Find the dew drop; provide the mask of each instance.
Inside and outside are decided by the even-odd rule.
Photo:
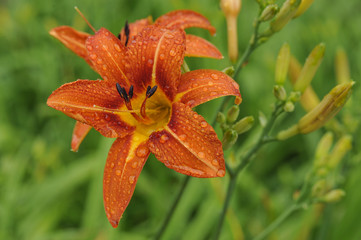
[[[190,100],[186,103],[188,106],[192,106],[195,102],[195,100]]]
[[[218,75],[214,74],[211,74],[211,77],[216,80],[220,79],[219,78]]]
[[[104,64],[102,67],[103,70],[107,70],[107,65]]]
[[[115,165],[113,161],[110,166],[112,168],[114,168]]]
[[[107,114],[105,114],[105,118],[106,120],[110,120],[110,116]]]
[[[116,43],[115,42],[114,47],[118,52],[121,52],[120,46]]]
[[[211,165],[218,166],[219,164],[219,162],[215,159],[214,160],[213,159],[211,163],[213,164]]]
[[[176,56],[176,51],[173,49],[171,49],[169,53],[171,57],[172,55],[173,57]]]
[[[90,54],[90,58],[94,60],[95,59],[97,58],[97,55],[95,54]]]
[[[120,171],[119,169],[115,171],[116,175],[120,176],[121,174],[121,169]]]
[[[166,33],[164,36],[169,39],[175,38],[174,37],[174,35],[169,33]]]
[[[138,165],[138,161],[137,163],[136,161],[132,163],[132,168],[136,168]]]
[[[195,113],[193,114],[193,118],[197,119],[199,115]]]
[[[209,81],[208,84],[208,86],[213,86],[215,84],[211,81]]]
[[[217,172],[217,176],[222,177],[225,175],[225,171],[221,169],[222,170],[218,170]]]
[[[162,135],[159,141],[162,143],[164,143],[170,138],[165,134],[163,135]]]
[[[94,50],[93,49],[93,47],[89,45],[88,44],[87,49],[90,51]]]
[[[139,157],[145,157],[148,153],[149,152],[148,148],[144,147],[145,146],[140,146],[136,151],[136,155]]]
[[[152,59],[148,59],[147,63],[148,65],[152,65],[153,64],[153,60]]]
[[[101,64],[102,63],[102,59],[98,58],[100,59],[97,59],[96,63],[97,61],[97,64]]]
[[[213,92],[210,93],[211,96],[213,96],[217,95],[217,93],[213,91]]]
[[[184,134],[183,134],[179,136],[179,139],[183,141],[186,139],[186,135]]]
[[[205,157],[205,153],[203,152],[198,152],[198,157],[203,159]]]
[[[108,50],[108,46],[104,44],[103,43],[102,47],[104,50]]]
[[[132,184],[135,182],[135,176],[130,176],[129,179],[129,183]]]
[[[202,121],[201,123],[201,127],[205,128],[206,126],[207,128],[207,124],[208,125],[206,121]]]
[[[165,55],[164,54],[160,54],[159,58],[162,60],[164,60],[165,59]]]

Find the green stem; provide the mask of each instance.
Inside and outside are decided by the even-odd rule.
[[[256,240],[260,240],[264,239],[273,231],[282,223],[293,213],[298,210],[302,208],[302,205],[297,204],[293,204],[287,209],[276,219],[265,229],[258,235],[253,239]]]
[[[184,180],[178,193],[166,217],[163,222],[162,226],[161,227],[157,233],[154,239],[157,240],[159,240],[162,236],[169,223],[171,218],[173,215],[177,206],[190,179],[190,176],[186,176],[185,175]]]

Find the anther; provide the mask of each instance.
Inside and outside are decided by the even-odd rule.
[[[148,91],[148,90],[147,88],[147,92],[146,96],[149,98],[155,93],[157,89],[157,85],[156,85]]]
[[[124,32],[126,37],[125,46],[127,46],[129,39],[130,31],[127,19],[125,23]]]
[[[118,39],[121,40],[121,34],[120,32],[117,36]]]
[[[134,88],[132,84],[129,89],[128,95],[131,100],[133,96],[133,90]]]
[[[120,86],[119,83],[116,83],[116,87],[119,94],[125,101],[125,102],[129,102],[129,98],[127,93],[125,89]]]

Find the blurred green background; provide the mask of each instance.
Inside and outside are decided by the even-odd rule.
[[[216,0],[187,0],[85,1],[2,0],[0,5],[0,239],[148,239],[158,229],[166,214],[183,179],[182,175],[168,169],[153,157],[148,160],[140,177],[133,197],[117,229],[113,229],[106,219],[102,201],[102,175],[107,153],[113,141],[92,130],[76,153],[70,151],[70,142],[74,121],[63,114],[48,107],[45,102],[50,93],[62,84],[79,79],[98,79],[97,74],[91,70],[85,62],[48,34],[51,28],[61,25],[69,25],[83,31],[92,32],[73,8],[77,5],[95,28],[106,27],[116,35],[127,20],[132,21],[152,15],[153,19],[174,9],[189,9],[197,11],[206,16],[217,29],[217,35],[213,38],[204,30],[189,30],[213,42],[227,56],[225,19]],[[271,112],[270,103],[274,102],[272,92],[275,61],[279,49],[286,40],[290,45],[292,52],[302,64],[314,46],[321,42],[326,43],[326,54],[312,84],[320,97],[327,93],[335,84],[334,59],[337,47],[343,47],[348,55],[352,78],[357,82],[352,100],[347,110],[356,118],[360,118],[360,94],[361,30],[361,2],[357,0],[341,1],[326,1],[316,0],[306,13],[293,21],[252,55],[248,64],[242,71],[239,78],[243,98],[241,116],[252,115],[257,117],[260,110],[267,114]],[[261,150],[254,163],[240,178],[222,234],[221,239],[247,239],[257,234],[285,209],[291,203],[293,192],[299,189],[307,172],[311,167],[315,146],[325,130],[320,130],[305,136],[297,136],[283,143],[271,144]],[[361,180],[360,128],[354,132],[353,149],[342,162],[337,177],[337,187],[345,189],[347,195],[340,203],[327,205],[322,209],[313,207],[294,215],[270,236],[271,239],[361,239],[360,217],[361,205],[361,193],[359,184]],[[165,234],[163,239],[209,239],[222,206],[228,176],[222,179],[192,179]],[[252,33],[252,24],[258,10],[256,1],[244,0],[239,20],[239,46],[241,53],[245,48]],[[231,64],[226,57],[222,60],[186,59],[191,69],[210,68],[221,70]],[[217,100],[196,109],[209,120],[214,117]],[[305,113],[298,104],[295,112],[281,122],[283,128],[289,126]],[[255,133],[242,135],[238,144],[254,139]]]

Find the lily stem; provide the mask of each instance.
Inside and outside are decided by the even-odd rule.
[[[186,177],[185,175],[183,182],[179,191],[169,211],[168,212],[166,217],[163,222],[161,227],[157,233],[157,234],[154,239],[157,240],[159,240],[162,236],[170,221],[171,217],[172,217],[181,198],[185,189],[189,182],[190,178],[191,177],[187,175]]]

